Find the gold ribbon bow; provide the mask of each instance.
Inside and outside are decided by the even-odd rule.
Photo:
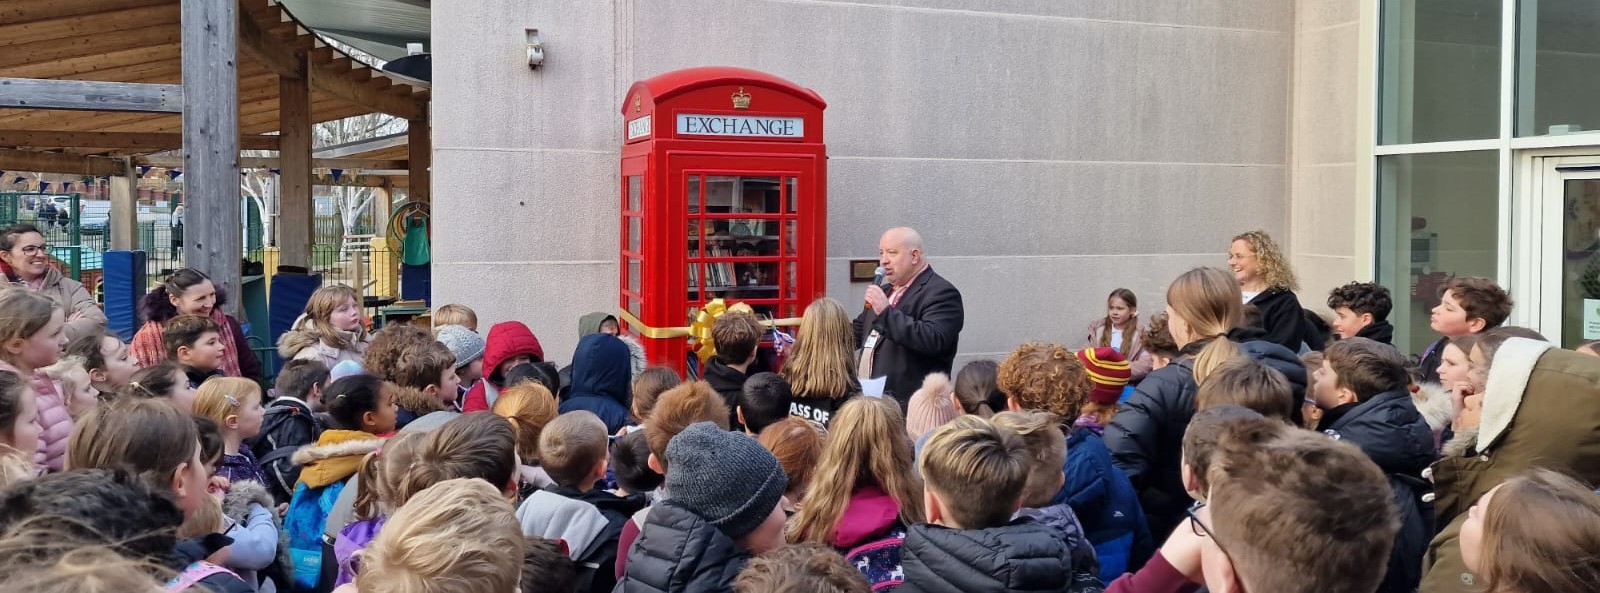
[[[697,355],[703,363],[715,355],[716,351],[711,331],[717,318],[729,311],[739,311],[757,314],[748,304],[740,302],[729,305],[720,297],[706,303],[697,313],[690,326],[684,327],[652,327],[645,324],[629,311],[622,309],[618,311],[618,317],[645,338],[663,339],[687,337],[698,344]],[[801,318],[780,318],[760,321],[764,327],[796,327],[800,325]]]
[[[697,354],[703,364],[717,353],[712,333],[712,328],[717,318],[730,311],[740,311],[755,314],[754,310],[748,305],[742,302],[729,305],[721,298],[715,298],[708,302],[696,315],[690,326],[690,338],[698,342]]]

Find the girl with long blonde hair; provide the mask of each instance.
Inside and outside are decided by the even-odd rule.
[[[818,542],[844,552],[861,545],[888,537],[897,531],[925,520],[921,479],[914,473],[914,456],[898,404],[886,398],[852,398],[839,411],[831,427],[803,506],[789,524],[790,542]]]
[[[1297,281],[1284,253],[1265,231],[1256,230],[1237,235],[1233,239],[1228,252],[1228,265],[1241,290],[1240,303],[1254,305],[1261,313],[1262,327],[1267,333],[1265,340],[1283,345],[1293,352],[1300,352],[1303,346],[1320,351],[1326,338],[1313,329],[1294,291],[1298,288]]]
[[[1180,476],[1182,433],[1197,409],[1197,390],[1215,368],[1238,355],[1248,356],[1283,373],[1290,381],[1296,402],[1305,395],[1306,369],[1293,352],[1262,338],[1260,330],[1242,328],[1244,299],[1236,275],[1218,268],[1194,268],[1175,279],[1167,291],[1167,328],[1181,355],[1162,368],[1150,373],[1114,416],[1104,432],[1104,442],[1138,491],[1155,541],[1162,541],[1183,518],[1189,501]],[[1301,412],[1296,405],[1291,421],[1299,425]]]
[[[790,384],[793,395],[791,414],[828,426],[832,417],[846,399],[861,392],[861,388],[857,379],[854,358],[854,332],[849,315],[842,304],[832,298],[821,298],[810,304],[805,310],[792,352],[784,362],[781,373]]]
[[[278,341],[279,355],[286,359],[319,360],[331,369],[341,362],[350,361],[361,363],[370,340],[362,320],[360,298],[355,289],[344,285],[328,285],[317,289],[309,299],[303,313],[295,320],[291,330],[283,334]]]

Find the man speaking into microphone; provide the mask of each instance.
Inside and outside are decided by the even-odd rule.
[[[950,373],[964,321],[964,311],[960,292],[948,281],[933,271],[927,262],[922,237],[910,227],[897,227],[884,232],[879,243],[879,261],[883,277],[866,291],[866,307],[853,323],[857,344],[861,351],[858,376],[862,378],[887,377],[885,393],[900,402],[903,410],[910,397],[930,372]]]

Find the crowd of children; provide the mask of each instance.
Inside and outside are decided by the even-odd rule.
[[[474,311],[459,304],[440,306],[429,325],[395,323],[369,333],[353,289],[320,288],[277,348],[284,361],[270,386],[254,380],[258,366],[208,278],[192,269],[173,274],[145,299],[146,322],[130,345],[106,332],[67,338],[60,306],[24,288],[0,292],[0,583],[20,591],[376,592],[380,591],[741,592],[1175,592],[1524,593],[1600,591],[1600,356],[1594,347],[1563,351],[1528,329],[1504,326],[1513,303],[1492,280],[1465,277],[1448,280],[1430,322],[1441,337],[1414,359],[1394,347],[1389,289],[1355,282],[1330,292],[1326,333],[1299,301],[1294,278],[1270,237],[1255,231],[1235,238],[1226,268],[1198,268],[1179,275],[1166,290],[1166,310],[1141,320],[1135,293],[1117,288],[1080,342],[1024,342],[1001,360],[970,360],[954,374],[930,373],[906,403],[863,393],[855,362],[857,340],[843,305],[826,297],[811,303],[781,359],[761,345],[770,332],[756,315],[735,308],[717,317],[710,331],[714,352],[689,378],[670,367],[646,365],[642,348],[605,312],[583,316],[569,367],[551,363],[534,332],[516,320],[497,323],[480,336]]]

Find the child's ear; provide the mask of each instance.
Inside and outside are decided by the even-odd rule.
[[[1020,404],[1014,397],[1008,396],[1007,399],[1007,407],[1008,411],[1012,411],[1019,412],[1024,411],[1023,407]]]
[[[1360,315],[1360,320],[1363,325],[1370,325],[1375,323],[1375,317],[1370,313],[1364,313]]]
[[[239,426],[239,415],[226,415],[224,421],[224,426],[229,429],[237,429]]]
[[[1200,491],[1199,480],[1192,467],[1188,462],[1181,462],[1181,476],[1182,484],[1186,492],[1195,497],[1203,495]]]
[[[172,490],[179,500],[186,499],[192,495],[191,491],[198,488],[203,489],[205,485],[189,483],[190,465],[189,461],[180,464],[174,472],[172,480]]]
[[[652,452],[647,459],[647,466],[653,471],[659,474],[665,474],[665,471],[658,457]]]
[[[427,394],[432,395],[437,394],[438,389],[438,385],[434,384],[428,384],[422,391]]]
[[[104,382],[108,380],[108,376],[102,369],[89,369],[88,374],[91,382]]]
[[[1467,326],[1471,334],[1476,334],[1480,333],[1486,329],[1487,323],[1483,318],[1469,318],[1467,321]]]
[[[377,414],[373,411],[363,412],[361,418],[362,426],[364,427],[375,426]]]
[[[949,396],[953,411],[954,409],[959,414],[964,412],[964,407],[958,396],[952,392]]]
[[[931,524],[938,524],[943,517],[943,509],[941,508],[939,499],[932,489],[924,487],[923,494],[927,522]]]
[[[177,357],[180,359],[186,358],[192,350],[187,346],[180,346],[177,350]]]
[[[742,406],[735,406],[736,417],[739,424],[746,427],[746,430],[748,430],[748,424],[745,419],[745,415],[743,413]]]

